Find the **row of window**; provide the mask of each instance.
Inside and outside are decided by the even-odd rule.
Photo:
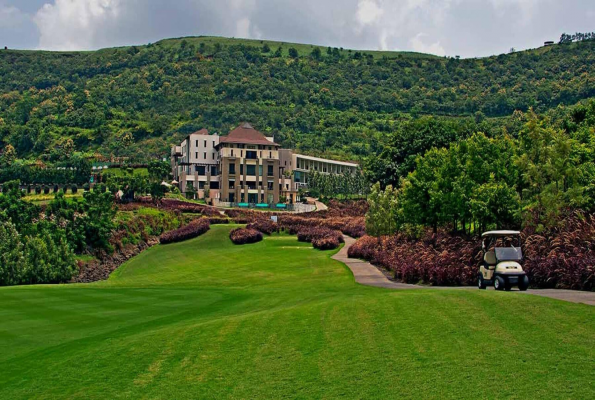
[[[246,165],[246,176],[256,176],[256,165]],[[229,175],[236,175],[236,164],[230,161],[229,164]],[[274,165],[268,165],[267,172],[267,176],[274,176]],[[244,174],[244,164],[240,164],[239,172],[240,176]],[[259,165],[259,176],[263,176],[263,166]]]
[[[199,147],[199,140],[196,140],[195,143],[196,147]],[[206,149],[207,145],[207,140],[204,140],[204,146]],[[213,149],[216,145],[216,142],[214,141],[212,141],[212,143]]]
[[[256,151],[247,150],[245,158],[248,159],[258,159],[258,155],[257,157],[258,152]],[[240,150],[240,158],[244,158],[244,154],[243,150]],[[234,151],[232,148],[229,156],[234,157]],[[269,159],[273,159],[271,150],[269,153]],[[260,158],[264,157],[263,156],[262,151],[260,151]]]
[[[206,160],[207,158],[207,152],[204,152],[203,155],[203,159]],[[195,159],[198,159],[199,157],[199,152],[195,152]],[[211,153],[212,157],[212,160],[215,160],[215,153]]]

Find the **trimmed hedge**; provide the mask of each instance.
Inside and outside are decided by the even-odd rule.
[[[302,227],[297,234],[298,241],[305,242],[310,242],[316,248],[323,250],[328,250],[337,248],[340,244],[344,242],[342,231],[321,227]]]
[[[231,241],[235,244],[246,244],[260,242],[263,238],[263,234],[257,230],[244,228],[236,228],[230,232],[230,237]]]
[[[247,225],[246,229],[253,229],[259,231],[264,234],[269,235],[275,232],[278,232],[279,230],[278,224],[269,219],[261,219],[253,222]]]
[[[209,220],[204,218],[193,220],[187,225],[175,230],[167,232],[161,235],[160,240],[160,244],[165,244],[184,241],[190,239],[197,237],[207,232],[210,227]]]

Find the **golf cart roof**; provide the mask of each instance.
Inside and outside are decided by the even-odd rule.
[[[489,231],[482,234],[482,237],[487,237],[491,236],[495,237],[510,236],[516,236],[520,235],[520,231],[504,230],[497,230],[493,231]]]

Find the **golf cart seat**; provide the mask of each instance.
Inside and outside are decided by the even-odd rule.
[[[496,254],[495,256],[495,251],[491,250],[493,251],[487,251],[484,256],[484,260],[487,265],[491,266],[495,266],[497,263]]]

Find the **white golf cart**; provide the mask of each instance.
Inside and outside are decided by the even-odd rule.
[[[520,232],[516,231],[500,230],[501,231],[489,231],[482,234],[482,239],[483,261],[478,276],[478,285],[479,289],[486,289],[487,286],[494,285],[496,290],[510,290],[512,286],[518,286],[519,290],[526,291],[529,285],[529,280],[521,266],[522,258],[521,243]]]

